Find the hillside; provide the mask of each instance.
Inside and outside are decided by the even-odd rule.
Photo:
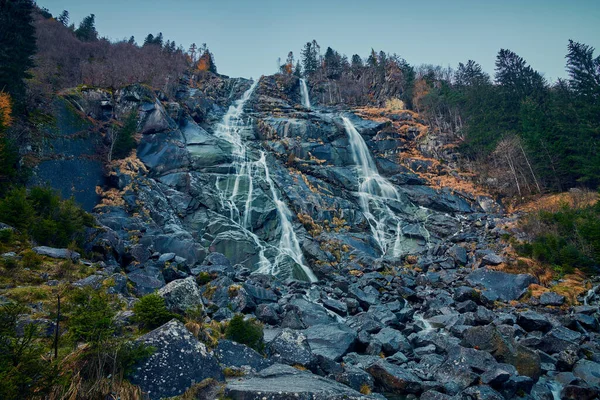
[[[0,94],[0,318],[0,398],[13,399],[405,399],[592,399],[600,396],[600,280],[600,207],[590,166],[558,178],[564,192],[555,191],[529,153],[527,130],[514,133],[516,140],[476,158],[467,155],[489,138],[479,136],[486,128],[463,106],[479,98],[458,84],[449,90],[463,91],[465,102],[448,109],[424,100],[445,86],[440,77],[424,77],[401,58],[373,52],[370,61],[345,65],[342,56],[328,48],[323,66],[300,74],[292,58],[278,73],[253,80],[218,75],[212,53],[204,46],[199,57],[149,34],[145,45],[100,39],[89,17],[75,29],[37,8],[31,18],[40,48],[31,78]],[[463,129],[449,123],[459,113],[472,121]],[[68,54],[94,54],[86,62],[77,57],[60,58]],[[485,90],[498,91],[504,86],[484,82]]]

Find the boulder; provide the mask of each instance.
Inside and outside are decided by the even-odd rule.
[[[583,359],[578,361],[575,365],[573,369],[573,374],[578,378],[586,382],[590,386],[600,391],[600,363],[599,363]]]
[[[335,400],[339,399],[356,400],[368,400],[368,397],[340,383],[285,365],[276,364],[261,371],[249,378],[232,380],[226,385],[225,396],[234,400],[266,399],[271,400],[286,400],[290,399],[301,400]]]
[[[351,351],[354,344],[357,338],[357,332],[343,324],[335,323],[336,324],[318,325],[314,325],[305,330],[304,333],[308,341],[311,350],[313,354],[320,355],[328,359],[335,361],[340,361],[344,355]]]
[[[399,394],[417,394],[421,392],[423,387],[422,382],[417,376],[408,370],[383,360],[381,360],[374,363],[367,368],[367,370],[373,377],[377,386],[388,392]]]
[[[216,359],[209,353],[204,344],[198,341],[185,327],[181,322],[174,320],[137,339],[134,343],[153,347],[153,353],[148,357],[137,362],[128,378],[133,385],[138,385],[153,400],[180,395],[193,385],[208,378],[223,381],[224,377]]]
[[[266,350],[271,360],[280,363],[291,365],[299,365],[305,367],[309,367],[314,364],[315,358],[311,351],[310,346],[306,337],[302,332],[292,330],[286,328],[281,331],[268,345]]]
[[[158,294],[165,300],[165,304],[169,310],[176,312],[184,313],[186,310],[198,307],[203,307],[202,297],[201,296],[198,285],[193,277],[187,277],[189,278],[176,280],[169,283],[158,291]]]
[[[470,284],[474,286],[478,285],[484,288],[484,293],[487,299],[492,300],[509,301],[518,299],[526,293],[529,285],[536,282],[535,278],[528,274],[512,274],[490,270],[486,268],[481,268],[469,274],[467,280]]]
[[[127,275],[128,279],[132,282],[135,292],[138,296],[141,296],[152,293],[166,285],[162,272],[159,268],[147,266],[147,267],[135,270]]]
[[[411,348],[410,344],[404,335],[400,332],[390,327],[386,327],[372,337],[380,342],[383,350],[385,354],[390,355],[394,354],[398,351],[402,351],[406,353],[411,352],[412,348]]]
[[[271,360],[266,359],[254,350],[244,345],[228,340],[220,340],[215,351],[215,356],[219,362],[224,367],[242,369],[248,371],[260,371],[274,364]]]
[[[81,257],[79,253],[69,249],[62,249],[45,246],[39,246],[31,249],[38,254],[52,258],[63,259],[70,259],[76,263]]]
[[[552,325],[548,319],[543,315],[534,311],[526,311],[519,314],[517,318],[517,323],[524,329],[529,332],[534,331],[541,331],[545,332],[551,329]]]
[[[544,292],[540,297],[540,304],[544,306],[559,306],[563,305],[565,301],[565,297],[557,293],[553,292]]]

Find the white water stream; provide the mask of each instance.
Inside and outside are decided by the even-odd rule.
[[[348,135],[352,157],[357,167],[359,186],[358,196],[360,205],[370,227],[373,237],[379,246],[383,255],[390,255],[397,257],[408,251],[404,248],[405,238],[402,232],[402,219],[390,208],[390,204],[394,202],[403,208],[411,208],[413,214],[418,214],[420,209],[402,200],[395,186],[379,174],[375,163],[364,140],[350,120],[346,117],[342,116],[345,129]],[[428,232],[422,227],[424,235],[428,237]]]
[[[308,89],[305,78],[300,78],[300,87],[302,98],[302,105],[310,110],[311,106],[310,99]]]
[[[299,243],[291,222],[291,213],[284,201],[281,200],[276,187],[270,175],[265,153],[261,151],[258,159],[254,161],[244,138],[252,135],[251,126],[243,117],[245,103],[249,100],[257,85],[257,79],[240,99],[234,102],[230,107],[215,131],[215,136],[228,142],[232,148],[231,152],[234,160],[231,166],[235,173],[235,179],[228,178],[224,183],[217,180],[216,184],[223,208],[228,209],[230,214],[230,219],[253,240],[259,251],[259,259],[258,272],[293,277],[293,264],[288,261],[288,257],[299,267],[302,273],[311,283],[318,279],[305,263]],[[252,204],[256,197],[254,188],[262,182],[267,182],[271,199],[275,205],[279,219],[281,231],[281,236],[278,247],[271,246],[264,244],[252,230]],[[277,254],[271,261],[266,257],[267,251]]]

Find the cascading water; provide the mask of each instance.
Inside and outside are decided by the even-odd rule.
[[[357,167],[359,186],[358,197],[363,213],[369,224],[373,237],[379,246],[383,255],[390,255],[397,257],[411,250],[405,248],[406,239],[402,231],[403,223],[402,219],[390,208],[395,202],[394,209],[410,210],[415,215],[419,214],[420,209],[402,199],[397,190],[389,181],[378,173],[375,163],[364,140],[350,120],[346,117],[342,116],[345,129],[348,135],[352,157]],[[425,238],[430,234],[422,227],[419,227]]]
[[[264,273],[289,277],[300,276],[312,282],[317,280],[314,274],[305,263],[299,243],[290,220],[291,213],[287,206],[281,199],[270,175],[265,153],[261,150],[258,159],[252,159],[251,151],[245,141],[245,137],[253,137],[251,125],[243,119],[244,109],[245,104],[250,98],[259,81],[255,81],[239,100],[235,101],[230,107],[215,131],[215,136],[228,142],[231,146],[231,153],[233,157],[231,168],[234,172],[223,181],[217,180],[216,184],[223,209],[228,210],[231,221],[241,230],[252,239],[259,251],[258,255],[259,259],[257,271]],[[265,182],[268,186],[270,195],[277,211],[281,232],[281,237],[277,247],[266,244],[252,231],[252,211],[253,202],[256,198],[255,187]],[[291,271],[295,266],[299,267],[299,271]],[[267,253],[272,255],[270,261]]]
[[[308,89],[305,78],[300,78],[300,87],[302,99],[302,105],[310,110],[311,106],[310,99]]]

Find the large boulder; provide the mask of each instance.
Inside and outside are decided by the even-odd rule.
[[[64,249],[54,248],[46,246],[40,246],[38,247],[34,247],[32,250],[38,254],[52,258],[61,259],[70,259],[76,263],[81,257],[79,253],[69,249]]]
[[[584,381],[590,386],[600,391],[600,365],[599,363],[583,359],[578,361],[575,365],[573,369],[573,374],[578,378]]]
[[[139,386],[153,400],[180,395],[194,384],[210,378],[220,381],[225,379],[216,359],[208,352],[207,348],[190,333],[181,322],[173,320],[138,339],[135,344],[150,346],[153,352],[150,356],[138,362],[134,367],[128,379],[134,384]]]
[[[467,280],[472,286],[481,286],[484,290],[483,295],[489,300],[495,300],[506,301],[517,300],[527,292],[528,286],[536,282],[534,277],[528,274],[511,274],[498,271],[490,270],[486,268],[481,268],[468,275]]]
[[[184,312],[189,309],[203,306],[202,299],[197,283],[193,277],[187,277],[189,278],[176,280],[171,282],[159,290],[158,294],[165,300],[165,304],[169,310],[176,312]]]
[[[383,360],[380,360],[370,365],[367,370],[373,377],[377,386],[388,392],[399,394],[418,394],[423,390],[422,382],[418,377],[408,370]]]
[[[354,330],[343,324],[335,323],[337,324],[319,325],[313,325],[304,331],[311,349],[314,354],[319,355],[334,361],[338,361],[351,350],[357,338],[357,334]]]
[[[310,346],[306,337],[302,332],[296,331],[289,329],[284,329],[267,345],[267,353],[273,361],[280,363],[291,365],[299,365],[305,367],[309,367],[313,365],[315,361],[315,356],[312,354]]]
[[[366,400],[370,398],[344,385],[286,365],[276,364],[246,379],[233,380],[228,383],[225,390],[225,396],[234,400],[266,399],[271,400],[286,400],[290,399],[301,400],[335,400],[339,399],[356,400]]]

